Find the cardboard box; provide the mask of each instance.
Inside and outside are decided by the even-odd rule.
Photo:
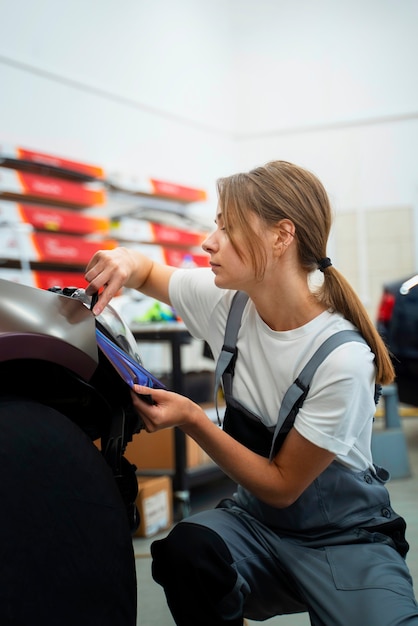
[[[145,243],[154,243],[162,245],[191,247],[200,247],[202,243],[207,237],[207,233],[200,232],[152,222],[146,220],[124,217],[119,220],[112,222],[110,232],[112,237],[129,241],[135,241]]]
[[[16,228],[6,227],[0,229],[0,247],[3,259],[60,263],[70,265],[86,265],[95,252],[101,249],[113,249],[118,244],[115,240],[63,234],[59,233],[37,232],[31,232],[31,226],[27,225],[20,225]]]
[[[42,289],[48,289],[55,286],[64,287],[73,287],[86,288],[87,284],[84,278],[84,272],[49,271],[45,270],[34,271],[28,270],[5,268],[0,268],[0,278],[21,284]]]
[[[110,185],[114,190],[133,194],[155,196],[161,198],[166,198],[186,203],[207,201],[207,194],[205,190],[197,188],[193,188],[175,183],[158,180],[153,178],[137,177],[130,177],[119,175],[116,176],[108,175],[107,180]]]
[[[101,184],[86,182],[79,182],[21,171],[0,167],[0,196],[11,199],[18,199],[24,201],[42,201],[67,206],[81,207],[85,208],[104,204],[106,193]]]
[[[98,178],[102,179],[104,176],[104,171],[102,167],[88,163],[71,160],[60,156],[49,154],[18,146],[0,143],[0,156],[6,160],[6,163],[10,159],[14,161],[18,160],[33,164],[33,168],[49,168],[67,171],[73,173],[91,178]]]
[[[0,224],[8,226],[18,224],[30,224],[34,229],[53,232],[84,234],[86,235],[91,234],[108,236],[110,232],[110,219],[105,217],[90,216],[77,211],[49,206],[24,204],[7,201],[0,202]]]
[[[178,248],[165,246],[165,247],[153,244],[125,242],[119,242],[119,244],[143,253],[154,261],[176,267],[209,267],[209,255],[201,251],[190,248]]]
[[[175,452],[174,429],[164,429],[153,433],[149,433],[142,431],[137,435],[134,436],[132,441],[128,443],[125,454],[126,458],[137,467],[139,471],[144,470],[158,470],[173,471],[175,468]],[[203,451],[192,438],[186,436],[186,468],[198,466],[201,462],[203,457]]]
[[[170,527],[173,523],[172,500],[172,489],[171,480],[168,476],[150,477],[137,476],[138,486],[138,494],[136,502],[140,518],[140,524],[134,536],[149,537],[157,533]]]

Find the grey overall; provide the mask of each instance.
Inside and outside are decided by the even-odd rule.
[[[221,598],[216,598],[216,618],[208,619],[204,624],[241,624],[242,616],[261,621],[277,615],[308,611],[313,626],[418,626],[418,609],[409,572],[404,559],[409,547],[405,539],[405,521],[392,509],[388,492],[384,484],[388,478],[387,471],[377,467],[372,471],[355,472],[334,461],[305,491],[294,504],[284,509],[277,509],[265,504],[239,485],[233,498],[221,502],[216,509],[191,516],[178,525],[177,537],[199,527],[214,533],[228,549],[229,567],[235,573],[234,583]],[[302,372],[283,400],[277,427],[271,432],[263,425],[258,417],[243,407],[232,395],[233,360],[227,355],[217,371],[222,371],[224,391],[227,406],[223,429],[252,450],[266,457],[276,454],[309,390],[309,380],[317,366],[318,358],[309,372]],[[349,340],[364,341],[357,332],[343,331],[344,336],[336,343]],[[186,616],[178,619],[177,624],[192,626],[193,619]],[[235,353],[226,332],[224,352]],[[320,359],[328,352],[325,348],[319,355]],[[191,558],[198,562],[198,554]],[[156,574],[156,581],[164,584]],[[154,559],[160,553],[156,549]],[[158,561],[154,569],[158,573]]]

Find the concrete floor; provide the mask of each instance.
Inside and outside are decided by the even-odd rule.
[[[410,475],[390,480],[388,487],[394,509],[400,514],[404,516],[408,525],[407,536],[410,546],[407,562],[416,586],[418,587],[418,436],[418,415],[402,418],[402,436],[406,443]],[[149,546],[153,540],[167,533],[163,533],[152,538],[134,538],[134,547],[136,560],[138,583],[138,626],[173,626],[174,622],[166,605],[164,594],[161,588],[153,582],[150,572],[151,564]],[[203,507],[210,508],[214,500],[219,501],[218,492],[229,488],[229,484],[216,481],[212,485],[194,489],[192,493],[192,512],[199,510]],[[310,626],[308,614],[302,614],[276,617],[261,623],[267,626]],[[248,621],[248,625],[252,626],[260,622]],[[382,426],[380,422],[376,427],[377,432]]]

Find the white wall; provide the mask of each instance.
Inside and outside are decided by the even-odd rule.
[[[229,89],[232,60],[228,4],[220,0],[203,1],[139,0],[74,0],[59,2],[52,0],[0,0],[0,101],[1,123],[0,141],[6,141],[72,158],[84,159],[105,167],[107,171],[154,177],[182,184],[213,189],[213,181],[220,173],[233,170],[231,137],[230,133],[233,99],[224,95]]]
[[[206,188],[211,200],[200,209],[213,219],[215,178],[240,169],[246,169],[275,158],[292,160],[313,170],[325,183],[337,212],[383,211],[388,237],[399,206],[410,228],[396,228],[409,239],[410,257],[405,263],[409,272],[417,268],[417,225],[418,186],[415,154],[418,143],[418,82],[416,78],[418,0],[194,0],[123,0],[69,0],[57,3],[52,0],[0,0],[0,140],[97,163],[111,172],[154,177]],[[352,251],[360,268],[368,266],[363,247]],[[365,300],[371,300],[367,281],[361,280]],[[389,269],[397,277],[396,258]]]
[[[237,56],[238,92],[239,104],[237,124],[237,131],[249,135],[306,127],[335,124],[351,120],[359,120],[391,115],[417,113],[417,82],[414,78],[418,45],[416,35],[418,4],[416,0],[317,0],[313,3],[309,0],[258,0],[256,8],[252,0],[233,0],[237,7],[235,25],[235,51]]]
[[[298,162],[314,170],[323,179],[335,201],[337,207],[361,207],[412,202],[418,185],[415,155],[418,138],[418,83],[416,79],[418,0],[358,0],[342,1],[328,0],[284,2],[260,0],[257,12],[251,11],[251,0],[241,0],[237,32],[238,109],[237,158],[244,169],[271,158],[282,158]]]
[[[418,83],[416,79],[418,4],[417,0],[345,0],[289,1],[259,0],[256,12],[250,0],[240,0],[236,23],[235,55],[237,84],[236,145],[236,168],[245,170],[271,159],[283,159],[299,163],[316,173],[326,186],[337,214],[329,251],[335,264],[349,277],[374,318],[383,282],[418,270],[418,172],[416,164],[416,148],[418,144]]]
[[[288,158],[310,164],[336,188],[339,204],[367,204],[375,194],[387,195],[376,182],[393,183],[394,193],[417,184],[411,178],[418,114],[418,82],[415,78],[418,43],[416,35],[418,0],[316,0],[223,0],[124,0],[70,0],[59,4],[51,0],[0,0],[0,85],[1,139],[100,163],[110,170],[148,174],[183,182],[213,184],[214,178],[240,167],[250,167],[269,158]],[[359,156],[375,168],[371,178],[358,161]]]

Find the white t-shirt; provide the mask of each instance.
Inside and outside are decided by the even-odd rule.
[[[338,346],[321,364],[314,375],[308,395],[295,420],[294,426],[301,435],[313,443],[336,454],[338,461],[355,470],[373,468],[370,446],[373,417],[375,412],[374,393],[375,376],[374,355],[366,344],[353,341]],[[237,342],[238,353],[233,382],[233,396],[248,409],[259,416],[267,426],[275,426],[283,396],[315,351],[328,337],[341,330],[354,329],[353,325],[337,313],[324,312],[302,327],[288,331],[273,331],[259,316],[252,301],[248,300],[244,310]],[[235,292],[217,288],[210,268],[178,269],[171,277],[169,288],[171,302],[193,336],[207,341],[216,361],[222,348],[228,312]]]

